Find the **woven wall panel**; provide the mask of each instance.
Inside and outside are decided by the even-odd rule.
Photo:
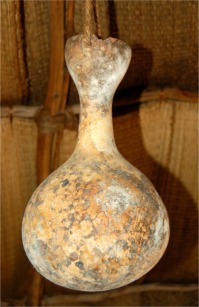
[[[1,1],[1,99],[3,103],[9,105],[22,103],[26,99],[28,95],[27,72],[25,65],[25,54],[23,37],[24,31],[22,22],[21,9],[21,5],[20,1]]]
[[[120,86],[121,88],[141,86],[158,87],[173,86],[190,91],[197,91],[198,85],[197,59],[198,55],[198,30],[197,1],[109,1],[103,0],[98,2],[99,12],[99,28],[103,39],[109,36],[117,37],[126,42],[131,46],[133,53],[130,68]],[[2,81],[2,102],[6,104],[29,103],[42,105],[47,87],[50,49],[49,48],[49,26],[50,20],[49,9],[50,1],[18,1],[3,1],[1,2],[2,18],[2,65],[1,69]],[[83,31],[84,1],[75,1],[75,32],[80,35]],[[79,100],[73,82],[70,91],[70,102],[74,103]]]
[[[174,281],[184,279],[189,280],[193,280],[197,278],[197,220],[198,213],[197,202],[198,183],[197,182],[197,158],[198,154],[197,141],[197,105],[184,102],[178,103],[173,101],[163,102],[159,104],[143,105],[140,114],[140,119],[143,133],[142,134],[144,147],[148,155],[156,162],[157,168],[157,175],[155,185],[167,207],[170,219],[171,227],[171,239],[166,253],[161,261],[146,278],[153,279],[172,280]]]
[[[32,120],[14,118],[11,124],[9,117],[1,119],[1,137],[2,141],[1,164],[2,187],[1,185],[2,199],[1,219],[2,231],[1,253],[2,269],[1,275],[2,279],[2,296],[8,298],[15,298],[20,296],[25,280],[29,263],[22,247],[21,232],[22,217],[27,203],[36,186],[36,169],[35,164],[36,150],[37,130],[36,126]]]
[[[164,101],[160,104],[143,105],[140,114],[141,125],[144,126],[147,122],[148,129],[143,129],[143,138],[144,146],[148,153],[157,163],[166,168],[181,182],[192,196],[195,203],[197,203],[197,188],[198,184],[197,179],[197,153],[197,135],[198,131],[196,123],[197,123],[197,112],[198,108],[197,104],[192,104],[185,102],[177,103],[173,101],[167,102]],[[159,129],[157,129],[157,125],[159,122]],[[148,112],[148,108],[150,108],[150,112]],[[157,140],[153,141],[155,137]],[[158,144],[158,138],[159,140],[159,147]]]
[[[198,28],[197,1],[107,1],[99,1],[101,6],[108,6],[110,22],[110,30],[107,29],[108,23],[105,17],[105,13],[100,10],[101,16],[101,20],[100,25],[105,39],[108,33],[112,36],[118,37],[127,43],[132,47],[133,55],[129,70],[122,84],[123,87],[143,85],[169,86],[173,86],[189,90],[197,90],[198,83],[197,78],[197,60],[198,54],[197,50],[198,44]],[[77,33],[82,33],[83,29],[83,1],[76,1],[75,20],[75,29]]]
[[[49,58],[50,54],[49,39],[49,21],[50,23],[49,10],[50,2],[43,0],[41,1],[24,1],[25,34],[26,46],[27,65],[29,77],[30,103],[33,101],[37,102],[39,104],[43,103],[46,94],[48,78],[49,68]]]

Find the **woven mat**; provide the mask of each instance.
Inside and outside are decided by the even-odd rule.
[[[197,1],[109,1],[103,0],[99,2],[99,12],[100,20],[99,25],[102,34],[102,38],[106,38],[110,36],[116,37],[124,41],[130,45],[132,49],[132,59],[128,70],[119,88],[124,88],[140,86],[145,87],[159,87],[172,86],[191,91],[197,91],[198,87],[198,50],[198,28]],[[76,1],[75,6],[75,30],[77,34],[82,33],[83,29],[84,14],[82,1]],[[72,81],[69,103],[78,102],[78,96],[76,88]]]
[[[197,64],[198,28],[197,1],[104,1],[99,1],[100,26],[103,38],[110,36],[117,37],[129,44],[132,48],[133,54],[129,70],[122,84],[123,87],[138,86],[138,85],[175,86],[189,90],[197,90]],[[81,33],[83,28],[83,8],[82,1],[76,1],[75,14],[75,29],[77,33]],[[110,20],[108,24],[107,14]],[[106,16],[105,7],[106,7],[107,15]]]
[[[131,64],[127,74],[121,84],[121,88],[141,86],[158,87],[172,86],[191,91],[197,91],[198,85],[198,74],[197,70],[198,64],[198,26],[197,1],[110,1],[103,0],[98,1],[99,9],[99,27],[103,38],[111,36],[120,38],[131,46],[133,53]],[[2,12],[2,65],[1,69],[2,83],[2,100],[4,104],[30,103],[42,104],[46,93],[48,79],[49,59],[49,24],[50,20],[49,11],[50,1],[43,0],[39,1],[5,1],[1,2]],[[75,33],[80,34],[83,28],[84,1],[75,1]],[[70,104],[79,101],[73,82],[70,91]]]
[[[25,31],[26,55],[26,59],[28,72],[29,82],[29,92],[30,90],[29,104],[32,101],[36,101],[38,104],[42,102],[43,104],[46,93],[47,85],[49,74],[49,61],[50,55],[49,36],[50,26],[49,9],[50,1],[42,0],[44,1],[24,1]]]
[[[1,69],[2,82],[1,97],[2,103],[8,105],[25,103],[30,104],[33,98],[37,105],[43,103],[47,87],[49,68],[49,57],[50,53],[49,46],[49,1],[44,0],[38,1],[19,1],[15,0],[9,1],[3,0],[1,3],[1,23],[3,31],[1,31],[2,36],[1,49],[2,62]]]
[[[23,42],[23,38],[22,21],[20,11],[20,1],[1,1],[1,26],[3,30],[1,33],[1,99],[3,103],[9,105],[22,103],[28,96],[27,69],[25,65],[25,56]]]
[[[2,289],[2,296],[9,298],[18,298],[23,291],[24,282],[27,277],[27,271],[29,263],[22,247],[21,230],[22,219],[25,208],[30,197],[36,187],[36,167],[35,163],[37,135],[37,129],[33,120],[14,118],[12,124],[9,118],[3,118],[1,121],[1,132],[2,148],[1,157],[1,195],[2,199],[1,218],[2,239],[1,242],[1,267]]]

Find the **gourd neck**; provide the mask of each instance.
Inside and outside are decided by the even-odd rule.
[[[80,148],[89,153],[89,152],[98,151],[106,153],[113,153],[117,151],[114,138],[113,126],[112,119],[112,99],[107,103],[103,103],[103,99],[94,100],[90,100],[87,98],[81,98],[80,101],[80,119],[78,136],[77,147],[75,148]]]
[[[86,44],[85,37],[84,35],[78,35],[69,39],[66,44],[66,51],[65,53],[67,66],[77,88],[80,98],[81,110],[78,141],[76,149],[82,149],[88,153],[96,151],[104,152],[114,154],[117,152],[114,139],[112,123],[112,102],[113,96],[129,65],[131,57],[131,49],[128,45],[121,41],[113,38],[109,38],[104,40],[99,39],[94,35],[92,35],[90,45]]]

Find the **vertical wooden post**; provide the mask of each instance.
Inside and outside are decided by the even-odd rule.
[[[56,115],[59,109],[60,104],[62,100],[63,81],[64,75],[64,1],[51,1],[50,5],[50,62],[49,77],[47,93],[42,112],[47,113],[52,116]],[[39,131],[38,139],[37,160],[37,176],[38,184],[42,182],[50,173],[52,169],[52,148],[54,133],[49,131],[49,133],[44,133],[41,131]]]
[[[66,40],[71,36],[72,36],[74,29],[74,1],[72,0],[73,1],[68,1],[67,14],[66,32],[65,39]],[[64,79],[62,93],[62,98],[60,101],[59,110],[60,112],[64,112],[67,102],[68,95],[70,83],[70,75],[67,69],[65,70]],[[63,136],[63,131],[61,131],[57,133],[57,137],[55,146],[55,150],[53,162],[53,170],[57,168],[59,166],[58,161],[59,161],[59,157],[60,147]]]
[[[64,73],[64,65],[65,61],[64,56],[64,46],[66,38],[64,34],[65,8],[65,1],[50,1],[50,61],[48,85],[46,97],[42,111],[40,115],[42,121],[42,114],[47,114],[51,116],[55,116],[59,112],[64,110],[68,94],[69,84],[69,76],[68,72]],[[39,129],[37,149],[37,183],[40,184],[51,172],[53,167],[52,163],[53,159],[53,154],[52,149],[55,132],[51,131],[43,131]],[[28,286],[26,294],[25,304],[29,306],[40,306],[44,287],[44,279],[35,269],[31,268],[30,271],[30,279],[28,282]],[[74,1],[68,1],[68,16],[66,33],[67,39],[72,33],[73,27],[74,5]]]

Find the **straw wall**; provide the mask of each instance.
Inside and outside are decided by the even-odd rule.
[[[99,2],[99,27],[103,39],[110,35],[119,38],[131,46],[133,55],[130,67],[121,86],[123,88],[141,86],[160,87],[171,86],[190,91],[196,91],[198,83],[197,63],[198,53],[198,26],[197,1],[116,1],[109,1],[103,0]],[[50,1],[42,0],[37,1],[2,0],[1,5],[2,43],[2,64],[1,68],[2,84],[2,102],[9,105],[25,103],[32,104],[42,104],[46,93],[48,79],[50,46],[49,37],[49,24],[50,20],[49,7]],[[83,30],[83,1],[75,1],[75,7],[74,34],[80,34]],[[78,98],[73,84],[70,93],[70,102],[77,102]]]

